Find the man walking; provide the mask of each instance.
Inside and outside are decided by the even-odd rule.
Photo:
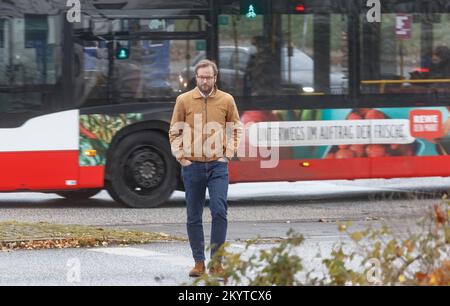
[[[218,70],[214,62],[207,60],[202,60],[195,66],[195,74],[197,87],[190,91],[180,95],[177,99],[172,118],[169,137],[173,154],[181,165],[181,173],[184,184],[187,209],[187,232],[195,264],[194,268],[189,272],[189,276],[198,277],[205,273],[205,247],[202,215],[205,203],[206,189],[207,187],[210,199],[209,204],[212,218],[211,239],[211,259],[226,240],[227,224],[228,162],[237,152],[242,129],[237,108],[232,96],[218,89],[216,85]],[[223,268],[219,260],[215,262],[211,262],[209,272],[215,274],[223,274]]]

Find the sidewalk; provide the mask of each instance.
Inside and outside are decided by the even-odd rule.
[[[433,195],[433,192],[442,191],[450,191],[450,178],[446,177],[428,177],[424,178],[407,178],[385,179],[345,180],[317,181],[283,182],[247,183],[230,184],[228,198],[230,201],[243,199],[243,198],[276,200],[280,195],[284,196],[291,196],[300,199],[321,199],[330,197],[337,198],[342,198],[360,196],[365,196],[386,193],[415,193],[419,195]],[[177,191],[172,196],[171,200],[184,200],[184,192]]]

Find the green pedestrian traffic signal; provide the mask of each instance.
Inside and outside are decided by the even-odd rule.
[[[247,14],[246,13],[246,17],[251,19],[252,18],[256,18],[256,14],[254,6],[251,4],[250,3]]]
[[[249,19],[253,19],[257,17],[257,16],[264,15],[265,10],[266,2],[265,0],[241,0],[240,3],[240,13]]]
[[[119,60],[123,60],[128,59],[130,54],[129,53],[129,49],[125,48],[119,48],[116,53],[116,58]]]

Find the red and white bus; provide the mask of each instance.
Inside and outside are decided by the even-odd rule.
[[[0,192],[30,191],[53,192],[69,198],[88,198],[105,188],[116,201],[132,207],[155,207],[165,202],[176,189],[182,190],[178,166],[170,152],[167,133],[176,96],[192,87],[193,67],[203,57],[217,61],[219,68],[219,87],[235,96],[246,131],[238,156],[229,165],[231,182],[289,181],[335,179],[383,178],[450,175],[450,31],[450,1],[401,0],[383,0],[377,3],[360,0],[303,1],[287,0],[179,0],[175,1],[111,0],[81,2],[81,22],[68,22],[66,0],[41,1],[24,0],[0,2]]]

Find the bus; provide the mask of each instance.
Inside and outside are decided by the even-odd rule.
[[[179,166],[169,150],[168,129],[176,97],[196,85],[193,81],[195,63],[204,58],[213,59],[219,66],[218,87],[234,95],[245,128],[238,154],[229,164],[230,183],[251,182],[450,176],[450,31],[450,1],[446,0],[177,0],[170,1],[118,0],[81,1],[80,22],[66,18],[72,9],[65,0],[39,1],[0,1],[0,192],[37,192],[54,193],[70,199],[87,199],[105,188],[113,199],[130,207],[141,208],[157,207],[167,201],[175,190],[183,190]]]

